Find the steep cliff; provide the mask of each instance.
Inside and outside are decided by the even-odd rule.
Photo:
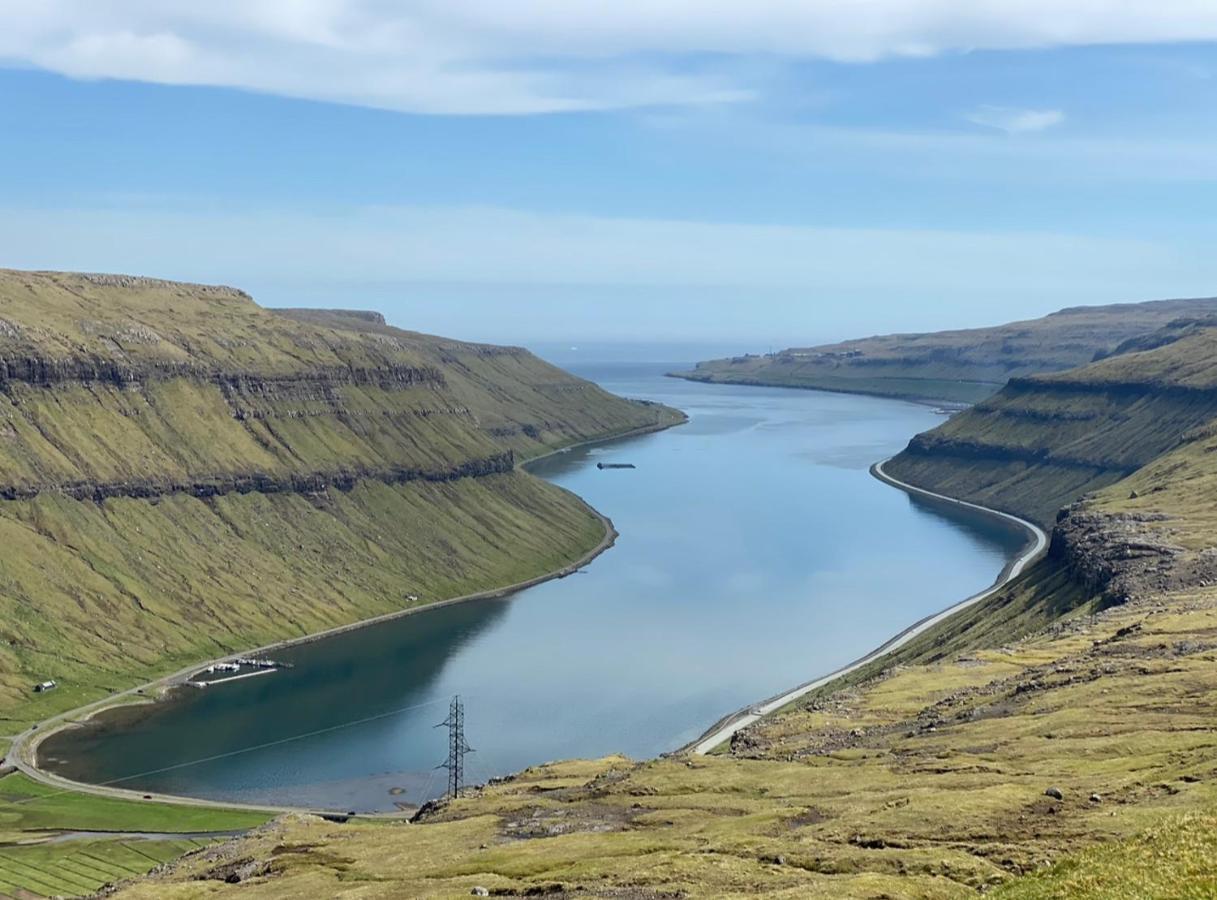
[[[374,313],[269,312],[238,290],[122,276],[0,271],[0,561],[0,716],[27,721],[189,661],[457,595],[536,577],[580,559],[604,538],[604,523],[578,499],[516,469],[516,462],[559,446],[682,421],[674,410],[618,398],[521,350],[447,340],[389,328]],[[61,690],[32,698],[30,685],[54,677]]]
[[[1217,299],[1188,299],[1065,309],[1041,318],[985,328],[926,333],[885,335],[805,348],[794,348],[775,353],[700,362],[693,371],[674,373],[680,377],[701,381],[810,388],[917,399],[974,402],[993,394],[1010,379],[1071,369],[1107,355],[1120,345],[1186,317],[1203,317],[1217,313]]]
[[[1028,516],[1046,525],[1054,522],[1057,510],[1085,494],[1118,481],[1183,443],[1217,416],[1217,328],[1208,325],[1186,329],[1146,350],[1130,350],[1069,372],[1013,380],[993,397],[959,413],[938,428],[918,436],[888,466],[890,472],[914,484]]]

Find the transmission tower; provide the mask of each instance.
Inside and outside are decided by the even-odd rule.
[[[449,714],[446,720],[434,727],[447,727],[449,731],[449,750],[447,760],[436,768],[444,768],[448,770],[448,786],[447,795],[450,799],[458,796],[463,786],[464,776],[464,758],[466,754],[474,751],[466,742],[464,734],[464,709],[458,694],[451,701]]]

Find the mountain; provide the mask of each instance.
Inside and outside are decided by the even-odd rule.
[[[1217,314],[1217,299],[1182,299],[1064,309],[1045,317],[988,328],[871,337],[834,344],[702,362],[691,371],[672,374],[695,381],[806,388],[916,399],[971,403],[986,398],[1012,378],[1071,369],[1108,354],[1123,343],[1168,325],[1171,321]]]
[[[9,730],[196,661],[456,596],[539,578],[582,560],[610,537],[606,522],[577,498],[522,471],[517,463],[565,445],[679,423],[683,415],[661,406],[625,400],[543,362],[523,349],[461,342],[390,328],[377,313],[264,309],[239,290],[134,277],[2,270],[0,274],[0,606],[0,715]],[[60,689],[34,695],[32,685],[53,678]]]

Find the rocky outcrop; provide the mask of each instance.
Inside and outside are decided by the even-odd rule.
[[[47,493],[66,495],[75,499],[99,502],[112,498],[154,499],[169,495],[182,494],[203,498],[235,493],[293,493],[316,494],[332,488],[344,491],[352,490],[361,480],[372,479],[388,484],[399,484],[416,481],[439,482],[511,472],[514,468],[514,455],[509,452],[468,460],[456,466],[432,469],[404,467],[369,468],[361,467],[275,476],[265,473],[220,474],[185,481],[167,480],[136,480],[120,482],[78,482],[26,486],[0,485],[0,500],[28,500]]]
[[[1139,468],[1139,464],[1127,464],[1117,460],[1101,458],[1088,458],[1053,452],[1050,448],[995,444],[972,440],[941,438],[932,431],[914,436],[904,452],[914,456],[945,456],[965,460],[977,460],[995,462],[1012,462],[1084,469],[1126,475]]]
[[[57,359],[28,357],[0,357],[0,389],[9,381],[45,386],[74,382],[106,384],[123,387],[148,381],[187,377],[224,385],[256,389],[261,385],[288,384],[337,384],[374,385],[387,389],[420,386],[443,387],[446,383],[443,373],[436,367],[392,365],[373,367],[317,367],[304,372],[279,375],[238,371],[219,371],[192,364],[163,362],[135,365],[108,358],[83,356]]]
[[[1049,556],[1066,570],[1072,579],[1109,604],[1125,603],[1139,598],[1187,588],[1217,583],[1217,554],[1191,551],[1170,541],[1167,531],[1171,517],[1157,513],[1108,514],[1090,510],[1085,503],[1075,503],[1061,510],[1052,534]]]

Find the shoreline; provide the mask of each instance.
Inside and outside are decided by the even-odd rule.
[[[875,649],[851,663],[782,693],[743,708],[717,721],[698,738],[673,752],[705,755],[729,740],[735,733],[808,694],[866,665],[889,655],[923,633],[954,615],[992,596],[1024,571],[1028,565],[1042,557],[1048,548],[1048,535],[1038,525],[1008,513],[930,491],[898,480],[883,470],[889,458],[872,464],[869,472],[877,479],[908,494],[921,496],[978,512],[1016,524],[1028,534],[1028,540],[1021,552],[1007,563],[990,586],[938,612],[925,617],[902,630]]]
[[[614,545],[619,535],[611,519],[576,494],[556,485],[551,486],[572,496],[602,524],[605,533],[597,545],[577,559],[559,568],[520,582],[390,612],[305,635],[196,662],[187,667],[43,720],[14,736],[7,752],[7,762],[31,780],[64,790],[120,799],[278,814],[293,813],[333,814],[340,811],[297,806],[243,804],[79,782],[42,769],[37,764],[38,747],[49,737],[69,728],[78,727],[100,714],[116,708],[160,702],[166,692],[187,683],[191,675],[208,666],[306,644],[447,606],[477,601],[502,599],[543,583],[567,577],[585,567]],[[577,448],[611,443],[662,431],[687,423],[688,417],[674,423],[649,425],[618,434],[569,444],[517,463],[515,468],[526,471],[533,464]],[[374,818],[397,817],[390,814],[373,814]]]

